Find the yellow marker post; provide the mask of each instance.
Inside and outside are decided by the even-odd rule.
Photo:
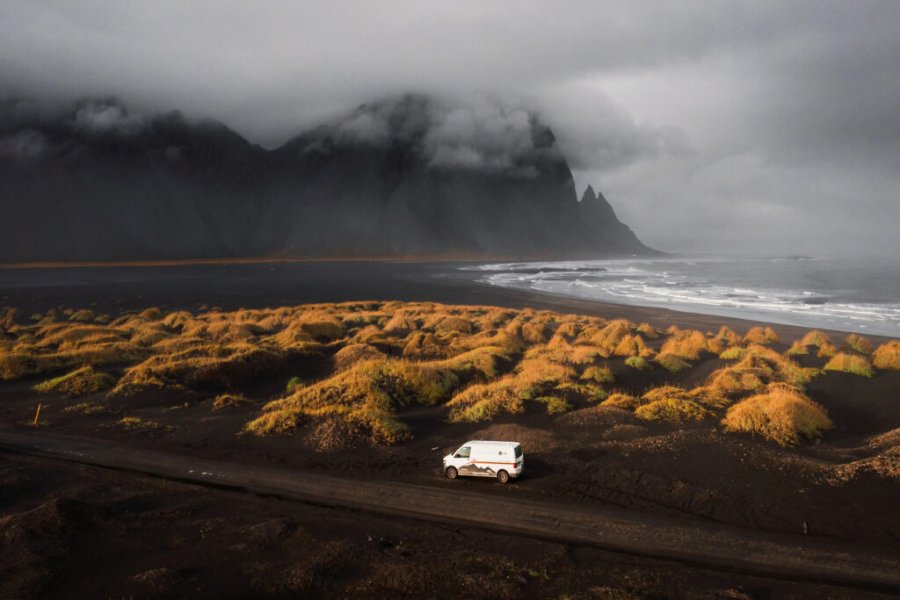
[[[42,404],[43,403],[39,403],[39,404],[36,411],[33,423],[33,426],[37,426],[39,422],[39,418],[41,410]]]

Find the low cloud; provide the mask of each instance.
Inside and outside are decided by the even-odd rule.
[[[142,116],[129,113],[122,105],[111,102],[89,102],[78,109],[74,117],[74,123],[75,129],[83,132],[100,134],[115,133],[121,135],[132,135],[140,132],[145,126],[145,121]]]
[[[526,163],[545,150],[535,143],[540,137],[535,113],[519,106],[511,106],[499,99],[481,95],[466,97],[431,97],[420,95],[408,95],[363,106],[335,124],[335,138],[338,143],[347,142],[381,145],[394,140],[415,146],[426,163],[435,168],[463,168],[494,172],[503,172],[524,177],[531,177],[537,174],[533,167]]]
[[[26,160],[39,158],[47,152],[48,148],[48,143],[46,138],[38,132],[31,129],[24,129],[0,140],[0,157],[7,157]]]

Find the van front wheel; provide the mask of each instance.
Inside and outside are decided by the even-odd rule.
[[[503,470],[502,470],[497,473],[497,480],[502,484],[506,484],[509,480],[509,475],[507,471]]]
[[[447,478],[452,480],[457,478],[458,474],[458,470],[454,467],[450,466],[452,467],[447,468],[445,472]]]

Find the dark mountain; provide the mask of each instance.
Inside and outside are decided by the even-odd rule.
[[[93,260],[257,256],[485,255],[513,257],[589,257],[651,252],[617,218],[603,196],[589,189],[581,203],[577,202],[572,176],[550,130],[532,114],[489,104],[473,107],[445,106],[417,95],[360,107],[345,118],[309,131],[270,151],[251,144],[224,125],[210,121],[189,122],[177,113],[142,118],[113,101],[84,102],[61,114],[42,113],[24,104],[9,102],[0,106],[0,261]]]

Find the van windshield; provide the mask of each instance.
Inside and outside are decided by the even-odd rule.
[[[517,445],[516,447],[515,445],[515,457],[518,458],[522,456],[522,450],[521,446]]]

